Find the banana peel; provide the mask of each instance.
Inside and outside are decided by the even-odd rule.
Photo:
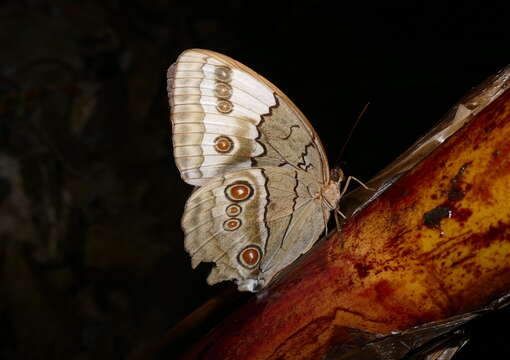
[[[485,106],[469,110],[461,120],[452,117],[449,121],[457,127],[453,130],[442,123],[433,133],[437,135],[449,128],[451,132],[434,146],[430,146],[430,137],[421,140],[421,147],[413,149],[373,180],[381,188],[363,203],[358,193],[350,197],[350,213],[354,214],[339,231],[322,240],[287,273],[278,283],[243,306],[200,342],[185,358],[190,359],[277,359],[364,358],[351,349],[360,349],[379,340],[434,330],[432,334],[441,334],[470,319],[476,311],[510,291],[510,208],[508,204],[510,193],[510,90],[505,86],[499,86],[499,93],[487,100]],[[389,350],[372,350],[366,358],[392,358]],[[455,346],[459,348],[467,340],[461,336]]]

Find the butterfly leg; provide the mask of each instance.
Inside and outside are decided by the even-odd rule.
[[[345,194],[350,184],[351,180],[353,180],[357,182],[364,188],[367,190],[375,191],[375,189],[371,188],[366,185],[360,180],[353,176],[349,176],[346,181],[344,186],[340,194],[340,198]]]
[[[335,209],[334,214],[335,220],[337,231],[340,229],[340,219],[338,217],[338,213]]]
[[[341,220],[339,219],[339,215],[344,219],[346,219],[346,217],[337,207],[334,211],[334,215],[337,228],[337,232],[339,232],[340,246],[341,247],[343,247],[343,237],[341,233],[339,231],[341,224]]]
[[[324,212],[323,210],[323,219],[325,226],[325,234],[327,237],[328,233],[328,225],[327,216]]]
[[[348,218],[337,208],[335,210],[335,214],[337,214],[341,216],[344,220]]]

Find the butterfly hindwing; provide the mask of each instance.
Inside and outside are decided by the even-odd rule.
[[[185,247],[192,257],[192,263],[194,267],[201,261],[216,263],[208,279],[210,284],[226,280],[236,279],[239,289],[253,291],[267,284],[273,276],[309,249],[323,231],[330,212],[324,212],[317,196],[320,185],[308,173],[289,168],[261,167],[237,171],[213,178],[204,186],[195,191],[187,202],[182,221],[182,225],[186,236]]]
[[[182,53],[175,64],[168,70],[168,91],[170,100],[174,151],[175,160],[184,180],[193,185],[202,186],[215,176],[232,171],[259,166],[268,166],[293,167],[310,173],[321,183],[328,182],[329,170],[323,148],[314,130],[301,112],[284,94],[268,81],[245,66],[226,56],[207,50],[191,49]]]

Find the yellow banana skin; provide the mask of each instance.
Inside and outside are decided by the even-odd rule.
[[[508,90],[454,135],[347,223],[341,231],[318,244],[281,282],[240,309],[204,339],[187,357],[195,359],[319,359],[347,339],[347,329],[351,328],[380,333],[403,329],[476,309],[510,289],[510,91]]]

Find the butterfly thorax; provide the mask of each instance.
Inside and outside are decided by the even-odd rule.
[[[344,180],[344,176],[343,171],[339,168],[334,168],[330,170],[330,177],[328,182],[322,186],[321,193],[321,199],[325,206],[331,210],[337,209],[339,201],[341,197],[340,183]]]
[[[321,199],[325,206],[331,210],[333,210],[338,207],[338,205],[340,198],[340,184],[341,180],[335,181],[330,179],[329,183],[322,186]]]

